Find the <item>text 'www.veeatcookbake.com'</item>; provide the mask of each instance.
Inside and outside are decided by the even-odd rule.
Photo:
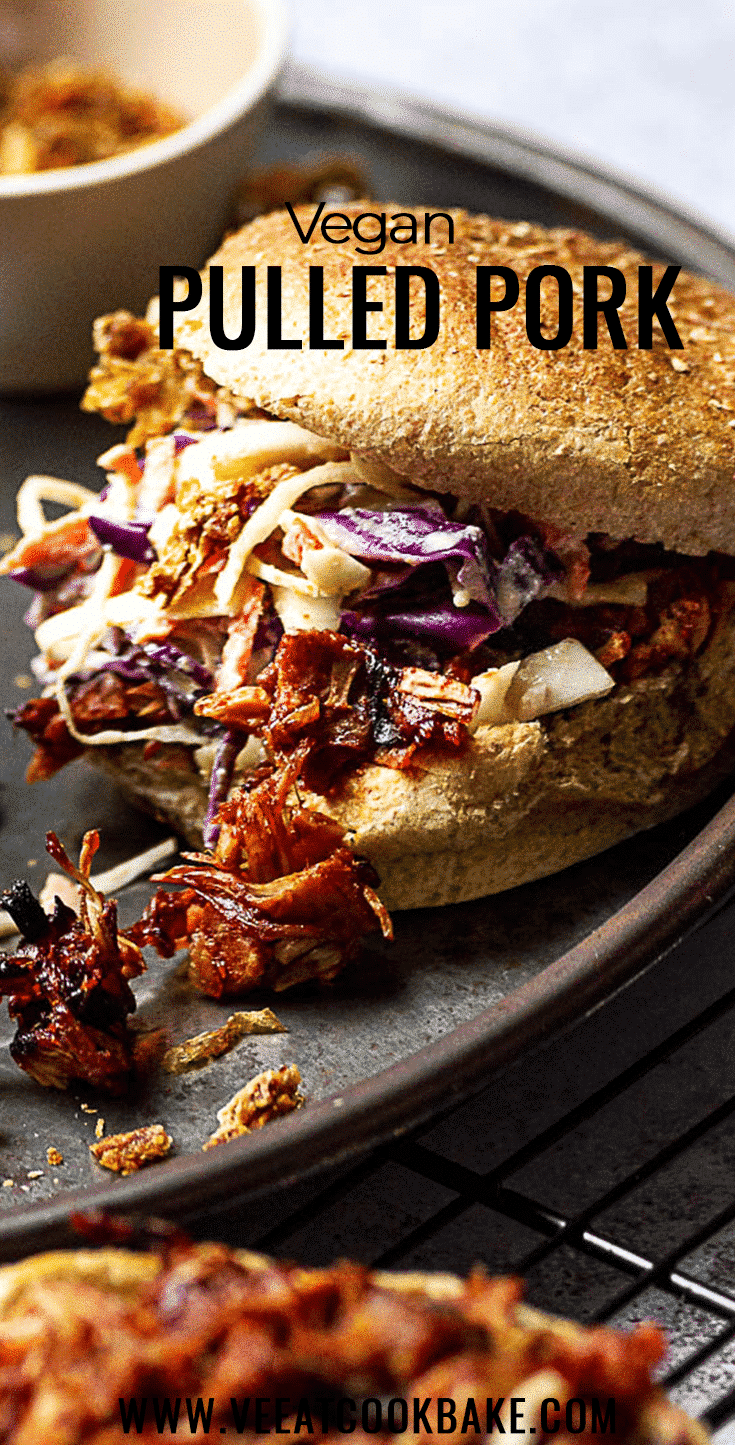
[[[289,1397],[232,1397],[225,1412],[214,1398],[192,1397],[131,1397],[119,1399],[120,1421],[124,1435],[150,1434],[191,1436],[232,1432],[238,1434],[321,1435],[333,1430],[347,1435],[358,1429],[368,1433],[431,1435],[523,1435],[567,1433],[615,1434],[615,1398],[575,1398],[562,1402],[552,1396],[532,1399],[520,1396],[454,1399],[450,1397],[370,1398],[359,1401],[348,1397],[293,1400]],[[229,1424],[218,1424],[224,1415]]]

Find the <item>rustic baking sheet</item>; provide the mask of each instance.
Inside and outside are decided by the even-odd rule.
[[[395,945],[369,944],[362,962],[323,992],[311,986],[273,998],[258,994],[237,1005],[220,1005],[190,993],[178,965],[149,958],[149,973],[136,983],[141,1026],[165,1026],[172,1044],[221,1022],[233,1008],[273,1005],[288,1033],[247,1037],[232,1053],[179,1078],[158,1072],[126,1100],[108,1101],[80,1089],[61,1094],[40,1089],[14,1066],[4,1046],[13,1034],[5,1008],[0,1019],[0,1257],[65,1241],[70,1208],[109,1205],[187,1216],[346,1156],[428,1116],[583,1011],[601,1002],[722,901],[735,881],[735,806],[724,783],[706,803],[684,817],[553,878],[474,904],[397,916]],[[651,252],[706,272],[735,289],[735,254],[726,239],[614,178],[515,134],[484,128],[394,96],[348,90],[303,72],[291,74],[256,162],[304,161],[341,151],[357,159],[372,193],[439,207],[451,204],[555,224],[583,225],[602,235],[625,234]],[[85,827],[96,826],[102,833],[101,869],[163,838],[166,830],[130,809],[104,777],[76,762],[49,783],[29,790],[22,780],[29,749],[7,726],[0,751],[0,883],[22,875],[39,887],[47,872],[44,831],[53,826],[74,855]],[[79,414],[75,398],[0,401],[0,532],[14,531],[14,492],[26,473],[40,471],[99,485],[94,459],[116,436],[100,419]],[[201,1145],[216,1125],[216,1111],[252,1074],[290,1061],[299,1064],[309,1107],[249,1138],[202,1155]],[[88,1150],[100,1117],[107,1133],[154,1121],[164,1123],[176,1142],[172,1158],[124,1181],[95,1165]],[[6,582],[0,614],[3,703],[12,708],[26,696],[31,639],[21,620],[27,596]],[[152,889],[141,882],[120,896],[122,925],[136,917]],[[63,1165],[48,1166],[49,1145],[63,1155]]]

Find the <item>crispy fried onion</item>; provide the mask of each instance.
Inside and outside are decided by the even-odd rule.
[[[302,807],[292,796],[306,754],[303,747],[288,764],[250,790],[238,789],[219,810],[220,834],[213,852],[185,855],[186,861],[155,880],[185,888],[178,896],[160,889],[128,936],[141,945],[152,944],[164,958],[189,945],[191,974],[198,988],[212,997],[229,997],[262,985],[281,990],[308,979],[331,980],[358,952],[363,935],[380,929],[386,938],[393,936],[389,916],[373,889],[379,880],[370,865],[354,856],[344,842],[342,828],[316,810]]]
[[[8,997],[10,1015],[19,1025],[10,1049],[14,1061],[42,1085],[63,1089],[72,1081],[82,1081],[116,1095],[126,1091],[133,1060],[125,1019],[136,1007],[128,980],[145,970],[140,949],[117,930],[117,905],[96,891],[89,879],[91,864],[100,840],[97,832],[86,832],[77,869],[52,831],[47,834],[47,849],[56,863],[75,881],[79,889],[79,915],[57,898],[52,916],[46,914],[23,879],[18,881],[0,898],[0,903],[11,915],[26,940],[17,953],[0,955],[0,994]]]
[[[90,373],[89,385],[81,403],[83,411],[97,411],[114,423],[134,424],[127,437],[129,444],[135,447],[170,430],[178,423],[186,423],[193,412],[204,414],[214,425],[217,411],[217,387],[204,374],[200,364],[186,353],[158,350],[155,327],[123,310],[95,321],[94,344],[101,357]]]
[[[6,1367],[0,1375],[0,1415],[7,1423],[6,1442],[60,1439],[98,1445],[119,1438],[121,1406],[136,1403],[137,1432],[155,1439],[159,1402],[187,1396],[210,1402],[204,1433],[244,1432],[253,1439],[255,1399],[279,1400],[288,1420],[332,1443],[343,1438],[345,1423],[328,1405],[352,1403],[359,1422],[364,1402],[371,1399],[372,1439],[391,1440],[383,1399],[381,1424],[374,1421],[383,1396],[423,1404],[424,1435],[437,1429],[437,1398],[452,1402],[465,1433],[484,1435],[487,1409],[523,1396],[527,1426],[542,1433],[541,1400],[552,1399],[550,1418],[563,1421],[567,1403],[573,1399],[578,1441],[597,1439],[593,1401],[614,1401],[616,1437],[621,1440],[704,1442],[704,1433],[677,1408],[668,1404],[651,1374],[664,1353],[664,1338],[656,1325],[642,1324],[626,1335],[608,1327],[554,1326],[519,1303],[522,1285],[514,1279],[489,1279],[478,1270],[465,1283],[440,1276],[433,1280],[391,1278],[345,1262],[328,1269],[303,1269],[277,1262],[246,1262],[222,1245],[192,1245],[179,1236],[160,1244],[162,1259],[119,1254],[119,1285],[103,1282],[102,1269],[40,1271],[26,1284],[23,1302],[0,1327]],[[116,1220],[109,1224],[106,1243],[119,1237],[122,1229]],[[356,1439],[371,1438],[358,1428]]]

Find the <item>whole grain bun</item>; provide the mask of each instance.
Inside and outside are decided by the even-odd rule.
[[[139,1381],[141,1364],[136,1361],[136,1330],[140,1329],[141,1359],[155,1376],[157,1363],[151,1354],[153,1305],[140,1312],[139,1326],[134,1311],[165,1266],[161,1255],[118,1248],[44,1253],[0,1269],[0,1328],[7,1330],[16,1370],[8,1370],[0,1387],[9,1445],[38,1438],[38,1432],[69,1445],[118,1437],[108,1415]],[[513,1281],[485,1282],[494,1292],[492,1306],[477,1302],[485,1277],[476,1274],[467,1282],[451,1274],[368,1272],[342,1264],[334,1273],[353,1271],[352,1288],[378,1289],[388,1295],[381,1305],[386,1328],[391,1322],[391,1295],[395,1300],[394,1338],[405,1324],[405,1307],[432,1321],[438,1309],[473,1322],[475,1341],[453,1363],[457,1402],[501,1391],[524,1386],[529,1418],[540,1406],[542,1397],[557,1394],[566,1399],[573,1388],[553,1367],[554,1350],[596,1349],[601,1359],[607,1346],[608,1366],[599,1365],[600,1379],[613,1377],[623,1332],[589,1327],[549,1315],[518,1301]],[[633,1380],[624,1378],[622,1445],[707,1445],[707,1431],[669,1401],[641,1362]],[[216,1281],[218,1268],[227,1277],[234,1263],[255,1278],[274,1268],[281,1309],[288,1310],[289,1291],[312,1290],[333,1272],[288,1266],[246,1250],[230,1251],[218,1245],[196,1244],[186,1253],[178,1284],[184,1291],[200,1267],[205,1279]],[[97,1352],[98,1386],[88,1404],[63,1360],[82,1341]],[[173,1336],[181,1362],[196,1377],[202,1355],[206,1366],[207,1312],[202,1306],[200,1330]],[[109,1351],[100,1350],[89,1321],[97,1306],[96,1319],[111,1319],[111,1333],[123,1331],[127,1355],[111,1364]],[[252,1368],[240,1334],[226,1375],[234,1394],[251,1378]],[[391,1358],[405,1392],[412,1383],[410,1338],[403,1354],[394,1347]],[[295,1346],[289,1341],[277,1351],[279,1378],[289,1373],[289,1350],[304,1353],[297,1328]],[[341,1363],[339,1334],[351,1326],[341,1316],[335,1326],[337,1355],[326,1366],[337,1372]],[[360,1360],[362,1320],[358,1315],[352,1324],[355,1359]],[[164,1338],[170,1309],[164,1313],[161,1370],[168,1362]],[[132,1307],[132,1313],[119,1324],[116,1308]],[[264,1326],[258,1322],[256,1338],[262,1355]],[[193,1320],[196,1316],[196,1291],[187,1302]],[[310,1322],[315,1334],[319,1329],[318,1308]],[[353,1369],[353,1393],[361,1397]],[[540,1363],[523,1367],[524,1356]],[[27,1350],[31,1366],[20,1367]],[[368,1354],[370,1343],[369,1336],[362,1348]],[[484,1374],[491,1357],[490,1377]]]
[[[633,536],[691,554],[735,550],[735,298],[703,279],[680,273],[668,304],[685,349],[670,350],[656,321],[651,351],[638,350],[638,268],[647,260],[624,242],[601,242],[576,231],[500,221],[453,210],[454,242],[448,245],[446,222],[434,222],[431,244],[403,245],[389,241],[380,254],[359,254],[352,234],[343,245],[329,243],[317,227],[304,245],[285,210],[256,220],[226,241],[210,263],[223,266],[225,333],[236,336],[241,328],[241,266],[257,267],[258,325],[255,341],[244,351],[219,350],[210,340],[208,286],[197,310],[177,315],[176,344],[198,356],[210,377],[270,411],[389,466],[419,484],[522,511],[578,532],[603,530],[618,538]],[[369,318],[369,335],[388,338],[386,351],[351,349],[351,271],[356,266],[430,266],[441,282],[442,322],[438,340],[427,350],[395,350],[392,276],[370,278],[368,295],[384,302],[384,313]],[[564,266],[575,287],[575,321],[570,343],[558,352],[534,349],[525,334],[524,281],[533,266]],[[308,339],[308,267],[324,267],[325,337],[345,339],[344,351],[266,349],[265,267],[281,265],[283,335]],[[581,306],[583,266],[616,266],[626,277],[627,295],[619,313],[629,350],[614,350],[601,317],[599,350],[583,350]],[[492,348],[475,349],[475,268],[479,265],[507,266],[520,277],[520,300],[512,310],[494,314]],[[547,281],[542,289],[542,319],[550,336],[556,333],[556,284]],[[367,210],[406,215],[413,208],[366,202],[341,207],[352,218]],[[302,229],[308,229],[314,207],[296,208]],[[654,266],[654,287],[665,268]]]
[[[480,728],[461,757],[427,758],[406,773],[373,764],[357,771],[334,797],[305,799],[342,822],[355,851],[371,860],[382,880],[378,892],[388,908],[396,910],[458,902],[494,893],[556,872],[668,818],[705,796],[733,762],[730,735],[735,728],[735,613],[725,614],[706,649],[688,664],[674,663],[663,672],[614,689],[607,697],[531,722]],[[130,798],[176,828],[192,845],[201,846],[208,778],[173,770],[165,754],[163,768],[143,759],[141,746],[127,745],[108,749],[90,748],[89,757],[112,774]]]
[[[573,231],[498,221],[453,210],[454,240],[449,245],[447,221],[436,221],[430,245],[388,243],[379,255],[360,254],[354,237],[332,245],[316,227],[305,245],[286,211],[258,219],[225,242],[210,263],[224,267],[224,332],[234,336],[241,327],[241,266],[256,267],[258,327],[253,345],[242,351],[217,349],[210,339],[208,285],[197,311],[177,313],[176,343],[200,358],[208,375],[234,393],[425,486],[527,513],[583,536],[591,530],[663,544],[686,553],[735,552],[735,298],[697,277],[680,274],[668,303],[685,348],[671,351],[655,322],[652,351],[638,350],[638,270],[647,260],[624,242],[604,243]],[[493,893],[558,871],[676,813],[705,794],[731,757],[730,736],[735,729],[735,620],[728,613],[699,657],[613,690],[606,698],[526,723],[483,728],[459,758],[424,757],[406,773],[372,765],[359,769],[332,797],[312,801],[343,823],[355,850],[372,861],[381,878],[381,896],[390,909],[440,905]],[[200,845],[208,777],[172,770],[170,756],[144,763],[140,749],[126,746],[90,754],[113,772],[130,795]],[[575,322],[570,343],[558,352],[533,348],[525,332],[525,278],[538,265],[563,266],[575,287]],[[424,350],[395,350],[392,270],[410,264],[432,267],[441,285],[441,329],[436,343]],[[584,266],[616,267],[626,278],[627,295],[619,314],[629,349],[615,350],[600,319],[598,350],[584,350],[581,308]],[[475,331],[475,269],[481,265],[510,267],[521,280],[516,308],[494,314],[492,347],[478,352]],[[384,311],[369,318],[369,334],[388,338],[386,350],[352,350],[352,267],[385,266],[389,275],[371,277],[369,295],[384,302]],[[265,271],[273,263],[282,267],[283,335],[304,338],[302,350],[268,350],[265,332]],[[308,267],[324,267],[324,336],[345,339],[343,351],[308,349]],[[542,320],[550,335],[556,331],[554,282],[543,288]],[[351,219],[366,210],[408,215],[405,207],[359,203],[342,208]],[[302,230],[308,228],[314,208],[297,211]],[[665,269],[655,266],[654,288]]]

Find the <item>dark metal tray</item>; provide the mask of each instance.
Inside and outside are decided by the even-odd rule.
[[[560,875],[495,898],[442,910],[397,916],[395,947],[369,946],[363,963],[326,992],[308,988],[278,997],[275,1008],[289,1033],[246,1039],[233,1053],[179,1079],[161,1073],[125,1101],[103,1101],[79,1091],[60,1095],[41,1090],[1,1054],[0,1178],[14,1181],[0,1191],[0,1258],[67,1241],[70,1209],[109,1206],[189,1217],[336,1161],[436,1114],[546,1037],[609,997],[721,904],[735,884],[735,804],[725,783],[705,803],[681,818]],[[625,183],[521,136],[468,122],[389,94],[372,95],[291,72],[256,161],[262,164],[348,151],[364,165],[373,194],[586,227],[600,235],[625,235],[654,253],[706,272],[735,289],[735,252],[724,238]],[[7,733],[0,761],[0,879],[44,880],[44,831],[52,825],[74,851],[86,826],[99,826],[104,838],[100,866],[111,864],[160,838],[164,831],[130,810],[108,782],[83,764],[73,764],[49,784],[29,790],[21,780],[28,751]],[[95,484],[94,457],[115,438],[104,422],[79,415],[74,398],[0,403],[0,530],[12,531],[14,490],[27,472],[43,471]],[[299,1064],[309,1107],[245,1139],[202,1155],[200,1146],[216,1125],[216,1109],[259,1069],[292,1061]],[[230,1009],[189,994],[174,965],[154,962],[138,988],[139,1016],[145,1024],[164,1023],[174,1042],[221,1021]],[[162,1121],[175,1138],[175,1157],[124,1181],[102,1173],[87,1151],[101,1114],[107,1132]],[[14,680],[26,673],[31,641],[21,619],[23,600],[9,585],[2,592],[2,671],[5,702],[12,706],[28,695]],[[120,899],[123,924],[136,916],[151,889],[138,883]],[[49,1144],[62,1151],[64,1164],[52,1169],[45,1160]],[[12,1034],[5,1017],[0,1042]]]

